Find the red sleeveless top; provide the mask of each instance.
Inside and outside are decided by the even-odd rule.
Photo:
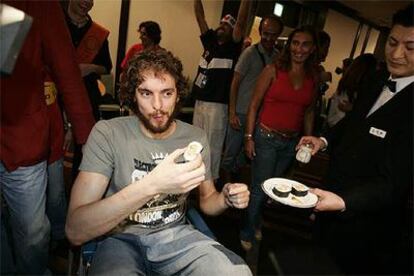
[[[262,123],[268,127],[277,130],[302,131],[304,115],[306,108],[311,104],[314,97],[315,90],[314,87],[315,83],[314,79],[310,77],[306,77],[301,88],[295,90],[289,80],[288,72],[284,71],[278,70],[276,78],[272,83],[265,95],[259,117],[259,122]]]

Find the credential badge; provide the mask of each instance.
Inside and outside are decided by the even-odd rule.
[[[380,129],[374,128],[376,127],[371,127],[369,131],[369,133],[373,135],[381,138],[385,138],[385,137],[387,133],[386,131]]]

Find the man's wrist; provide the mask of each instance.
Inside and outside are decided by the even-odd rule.
[[[64,125],[64,130],[67,131],[72,129],[72,126],[70,122],[66,122]]]
[[[224,209],[230,208],[234,206],[231,205],[231,203],[228,197],[224,192],[223,190],[222,194],[224,203]]]
[[[154,181],[152,175],[149,174],[142,178],[143,179],[133,181],[133,184],[138,184],[137,186],[141,187],[142,191],[140,192],[142,193],[147,197],[152,197],[160,193],[157,189],[157,186],[153,184],[156,183],[158,183],[158,181]]]
[[[323,146],[319,149],[322,151],[325,151],[328,145],[328,143],[327,139],[323,137],[319,137],[319,139],[323,142]]]
[[[346,211],[346,205],[345,200],[341,197],[342,204],[340,204],[344,207],[340,210],[341,213]]]

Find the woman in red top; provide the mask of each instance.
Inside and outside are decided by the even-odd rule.
[[[291,163],[295,154],[295,147],[299,133],[312,134],[313,122],[313,109],[316,96],[316,69],[318,51],[315,31],[309,27],[303,27],[293,31],[289,36],[286,46],[276,63],[266,66],[259,77],[248,111],[245,135],[245,150],[247,155],[252,161],[252,176],[250,201],[240,234],[242,247],[247,250],[251,248],[254,237],[261,239],[260,224],[260,213],[265,199],[265,195],[260,186],[265,180],[282,175]],[[260,112],[257,117],[257,112],[261,106]]]

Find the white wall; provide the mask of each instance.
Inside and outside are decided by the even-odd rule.
[[[184,74],[190,77],[192,82],[196,73],[198,64],[203,50],[199,37],[200,33],[195,17],[193,9],[193,1],[185,0],[136,0],[131,2],[129,20],[129,25],[127,39],[127,49],[132,45],[139,42],[137,31],[137,27],[140,22],[150,20],[155,21],[160,24],[162,32],[160,45],[170,51],[182,61],[184,68]],[[207,1],[203,1],[206,19],[209,27],[214,29],[218,26],[223,6],[224,0],[211,0]]]
[[[182,61],[184,68],[184,74],[189,77],[191,82],[194,78],[202,51],[202,46],[199,38],[200,32],[193,11],[193,0],[131,0],[130,9],[126,49],[139,41],[137,33],[137,27],[140,22],[150,20],[156,21],[160,24],[162,32],[162,39],[160,45],[174,53]],[[110,30],[109,43],[111,57],[114,68],[111,73],[114,75],[115,71],[120,19],[121,1],[117,0],[95,0],[93,8],[90,13],[93,20]],[[203,3],[206,19],[209,27],[214,29],[218,26],[223,6],[224,0],[205,0]]]
[[[325,96],[329,97],[336,91],[337,85],[341,76],[334,73],[336,67],[342,67],[342,60],[349,57],[357,30],[358,30],[359,22],[351,18],[341,14],[333,10],[329,10],[327,16],[324,29],[331,37],[331,44],[328,56],[326,62],[323,64],[326,70],[331,72],[333,79]],[[364,53],[374,53],[380,32],[376,29],[372,28]],[[368,27],[367,25],[362,25],[361,31],[358,43],[354,55],[354,59],[361,54],[361,50],[367,33]]]
[[[370,37],[369,38],[365,51],[365,53],[374,53],[377,43],[380,33],[379,31],[375,29],[371,29]]]
[[[367,25],[363,25],[361,29],[361,31],[357,46],[355,51],[354,58],[355,58],[360,55],[362,48],[368,30],[368,26]]]
[[[129,23],[127,38],[127,49],[132,45],[138,42],[137,27],[140,22],[150,20],[158,22],[162,30],[162,39],[160,45],[169,50],[179,57],[183,63],[185,75],[192,81],[196,73],[198,64],[202,51],[202,46],[199,38],[200,32],[194,14],[192,0],[132,0],[130,6]],[[342,65],[342,59],[349,57],[359,22],[333,10],[329,10],[327,16],[324,30],[330,34],[331,38],[330,52],[324,65],[326,70],[332,72],[333,80],[327,93],[329,97],[335,90],[340,77],[334,73],[335,68]],[[111,0],[95,0],[95,4],[90,14],[94,20],[110,30],[109,43],[112,62],[115,67],[116,61],[118,33],[120,18],[121,1]],[[223,6],[224,0],[204,0],[203,3],[208,26],[214,29],[218,26]],[[373,53],[379,36],[378,30],[372,29],[365,53]],[[364,26],[360,38],[355,55],[358,56],[368,27]],[[251,35],[258,41],[256,32],[260,18],[256,18]],[[283,35],[287,35],[290,30],[286,26]]]
[[[377,42],[379,35],[379,31],[373,28],[371,28],[371,33],[370,31],[369,37],[364,53],[374,53]],[[355,52],[354,58],[355,58],[362,54],[361,52],[363,44],[365,40],[368,30],[369,27],[367,25],[363,25],[358,45]]]
[[[359,24],[357,21],[333,10],[328,10],[327,16],[324,29],[331,37],[331,44],[328,56],[324,64],[325,70],[331,72],[333,78],[332,83],[329,84],[329,88],[326,94],[329,98],[335,91],[339,80],[341,76],[334,73],[336,67],[342,67],[342,60],[349,57],[353,44],[355,35],[357,31]]]
[[[98,23],[103,26],[111,32],[108,38],[111,57],[113,66],[112,75],[114,75],[115,71],[116,60],[118,39],[118,34],[120,18],[121,1],[109,0],[94,0],[94,6],[90,12],[90,15],[94,21]]]

